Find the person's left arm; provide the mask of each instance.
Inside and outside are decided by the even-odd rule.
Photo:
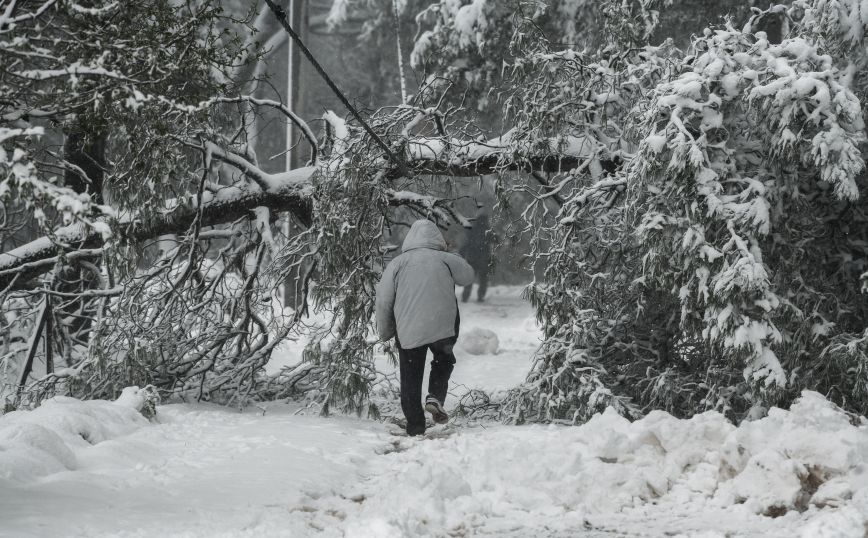
[[[376,288],[375,305],[375,312],[378,332],[381,340],[386,341],[396,335],[397,331],[394,313],[394,307],[396,291],[395,272],[397,264],[394,259],[386,268]]]

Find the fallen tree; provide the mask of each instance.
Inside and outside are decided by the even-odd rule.
[[[243,186],[227,187],[213,193],[204,193],[200,207],[196,207],[196,199],[189,199],[164,214],[141,221],[134,216],[122,219],[121,224],[115,226],[120,241],[139,243],[168,234],[185,234],[195,221],[202,227],[210,227],[233,222],[251,216],[257,207],[264,207],[274,212],[288,212],[307,226],[312,222],[309,177],[316,171],[312,166],[284,175],[276,186],[264,191]],[[107,236],[82,222],[58,229],[50,236],[42,237],[0,255],[0,288],[10,291],[27,287],[30,280],[45,273],[62,261],[71,262],[86,259],[94,260],[103,257]]]
[[[273,213],[290,212],[304,227],[312,224],[312,177],[317,167],[305,167],[281,174],[266,174],[239,155],[230,155],[220,151],[221,159],[241,170],[251,181],[232,186],[214,186],[218,190],[204,192],[199,206],[195,194],[180,202],[171,199],[168,205],[175,208],[141,219],[134,215],[122,215],[112,227],[120,241],[139,243],[164,235],[185,233],[195,221],[202,228],[226,224],[252,215],[257,208],[266,208]],[[511,171],[556,173],[575,168],[587,155],[547,155],[512,158],[507,157],[506,148],[495,143],[482,144],[452,141],[447,144],[435,139],[410,142],[412,159],[402,164],[402,168],[390,167],[385,170],[384,177],[395,180],[400,172],[410,176],[427,175],[455,177],[475,177]],[[51,234],[0,254],[0,289],[9,291],[26,287],[32,279],[48,271],[63,258],[70,262],[85,259],[99,259],[103,254],[102,248],[110,236],[82,222],[57,229]],[[389,203],[395,207],[406,205],[437,207],[439,200],[412,192],[399,193],[392,191]],[[435,145],[457,148],[457,156],[443,155],[447,152],[430,149]]]
[[[4,282],[3,357],[33,356],[37,345],[54,350],[58,371],[36,384],[41,395],[60,388],[82,396],[109,396],[124,384],[153,383],[169,394],[227,401],[288,395],[298,387],[314,392],[322,408],[366,409],[374,372],[371,327],[373,292],[391,231],[413,217],[469,223],[444,194],[429,195],[452,178],[494,173],[504,206],[518,190],[529,200],[511,233],[530,237],[531,257],[546,273],[527,289],[546,337],[527,383],[511,392],[501,409],[508,420],[582,420],[607,406],[635,417],[656,407],[684,416],[712,408],[737,420],[792,401],[803,387],[821,391],[840,404],[863,413],[868,404],[865,308],[859,281],[868,261],[863,171],[865,78],[860,75],[862,26],[849,28],[848,3],[800,2],[757,13],[743,29],[723,25],[695,37],[687,50],[647,43],[659,14],[650,3],[602,2],[592,12],[637,8],[641,21],[614,19],[582,50],[560,44],[542,32],[562,23],[546,9],[512,13],[487,3],[432,3],[433,27],[420,35],[414,62],[436,45],[449,48],[431,61],[450,60],[406,103],[370,114],[368,130],[328,112],[311,168],[279,175],[263,173],[252,145],[249,112],[259,107],[280,108],[196,72],[207,91],[177,100],[178,88],[138,81],[149,70],[99,67],[94,56],[77,66],[19,69],[0,81],[39,84],[46,95],[11,100],[3,116],[5,201],[17,196],[35,213],[47,237],[0,258]],[[107,140],[113,168],[104,175],[110,204],[96,204],[49,181],[53,169],[66,167],[36,142],[45,133],[38,121],[61,118],[52,100],[88,110],[108,90],[127,97],[98,105],[123,126]],[[463,92],[446,99],[456,64],[464,80],[494,84],[505,108],[500,123],[511,129],[498,139],[474,126]],[[330,325],[316,330],[302,367],[268,378],[262,370],[276,344],[301,329],[307,304],[333,312]],[[91,332],[74,334],[67,319],[51,325],[44,314],[49,295],[68,316],[94,320]],[[297,310],[274,308],[273,295],[292,273],[302,296]],[[760,23],[771,16],[793,21],[789,35],[768,36]],[[100,285],[72,292],[59,281],[86,276]],[[487,43],[509,43],[512,57],[504,70],[500,50]],[[299,224],[288,234],[277,223],[285,211]],[[46,276],[33,288],[17,287],[37,273]],[[518,180],[506,170],[526,171],[533,181]],[[40,344],[38,326],[53,328]],[[72,275],[44,270],[72,266]],[[189,67],[174,64],[176,81]]]

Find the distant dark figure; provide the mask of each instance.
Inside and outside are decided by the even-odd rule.
[[[474,269],[478,282],[477,298],[480,302],[484,301],[488,285],[489,269],[491,258],[491,246],[488,239],[489,225],[488,215],[479,215],[472,228],[467,232],[466,239],[460,253]],[[473,283],[463,288],[462,301],[467,302],[472,292]]]

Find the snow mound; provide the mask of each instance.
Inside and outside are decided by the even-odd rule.
[[[147,418],[153,418],[156,414],[156,406],[160,401],[159,393],[156,388],[151,385],[148,385],[143,388],[136,386],[125,387],[120,395],[114,403],[135,409]]]
[[[843,505],[859,491],[868,495],[868,425],[852,426],[850,417],[816,392],[803,391],[800,399],[788,411],[772,408],[767,417],[757,421],[744,423],[730,436],[722,447],[723,462],[739,472],[732,480],[722,483],[716,497],[720,503],[743,502],[747,508],[757,513],[774,515],[793,509],[802,511],[812,506],[818,507]],[[865,516],[868,521],[868,504],[865,504]]]
[[[63,471],[76,469],[78,465],[77,453],[96,444],[131,433],[150,423],[139,412],[145,401],[144,394],[139,394],[137,386],[125,389],[117,402],[99,400],[83,401],[68,397],[58,396],[45,401],[41,406],[31,411],[14,411],[0,417],[0,478],[16,482],[30,482],[47,475]]]
[[[461,349],[472,355],[492,355],[497,353],[499,349],[499,340],[496,334],[492,331],[487,329],[476,327],[472,327],[467,331],[460,334],[457,342]]]
[[[538,522],[553,532],[581,528],[590,519],[660,509],[698,514],[714,511],[725,514],[718,523],[724,526],[747,520],[759,530],[787,526],[791,536],[828,536],[862,538],[868,525],[868,424],[852,425],[848,415],[816,393],[805,391],[789,411],[774,409],[765,418],[735,427],[717,412],[707,412],[685,420],[657,411],[632,423],[610,409],[578,427],[547,426],[499,427],[466,430],[449,438],[412,443],[388,457],[385,472],[375,477],[355,498],[364,498],[364,509],[346,518],[348,536],[386,530],[384,535],[427,536],[458,529],[493,532],[492,523],[500,520]]]

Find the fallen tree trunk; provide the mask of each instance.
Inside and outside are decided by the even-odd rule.
[[[504,171],[536,172],[557,173],[566,172],[578,166],[586,157],[558,155],[535,156],[513,160],[501,154],[489,154],[473,160],[461,162],[452,162],[448,160],[432,159],[419,159],[412,162],[407,169],[415,175],[427,174],[454,177],[474,177],[494,174]]]
[[[436,138],[429,141],[415,141],[410,149],[410,160],[400,167],[392,167],[385,176],[394,179],[404,174],[419,175],[427,174],[454,177],[476,177],[508,170],[528,172],[562,172],[574,168],[590,157],[585,150],[572,155],[554,153],[547,155],[517,157],[507,152],[506,148],[490,143],[474,143],[448,146]],[[266,207],[273,212],[290,212],[306,227],[313,221],[310,179],[316,171],[317,167],[303,167],[283,174],[267,175],[237,156],[214,155],[259,180],[260,187],[226,187],[214,193],[205,193],[202,203],[200,226],[211,226],[228,223],[248,215],[257,207]],[[100,258],[106,240],[99,232],[81,223],[57,229],[52,238],[43,237],[0,255],[0,291],[26,288],[32,279],[48,271],[61,259],[71,260]],[[137,242],[165,235],[182,233],[190,227],[198,213],[194,197],[184,205],[155,218],[141,222],[132,217],[127,218],[128,224],[120,226],[120,235],[129,241]],[[391,205],[424,204],[422,200],[396,192]]]
[[[269,190],[259,190],[251,188],[227,187],[214,193],[205,193],[202,203],[200,224],[204,227],[228,223],[248,215],[257,207],[266,207],[276,212],[290,212],[306,226],[312,223],[312,211],[310,178],[317,168],[304,167],[285,175],[284,182]],[[72,260],[100,258],[106,239],[97,231],[80,223],[58,229],[53,238],[43,237],[0,255],[0,290],[25,288],[30,280],[48,271],[62,258]],[[131,217],[120,229],[121,236],[133,242],[141,241],[173,233],[181,233],[191,226],[198,213],[194,198],[187,203],[162,216],[151,218],[143,222]]]

